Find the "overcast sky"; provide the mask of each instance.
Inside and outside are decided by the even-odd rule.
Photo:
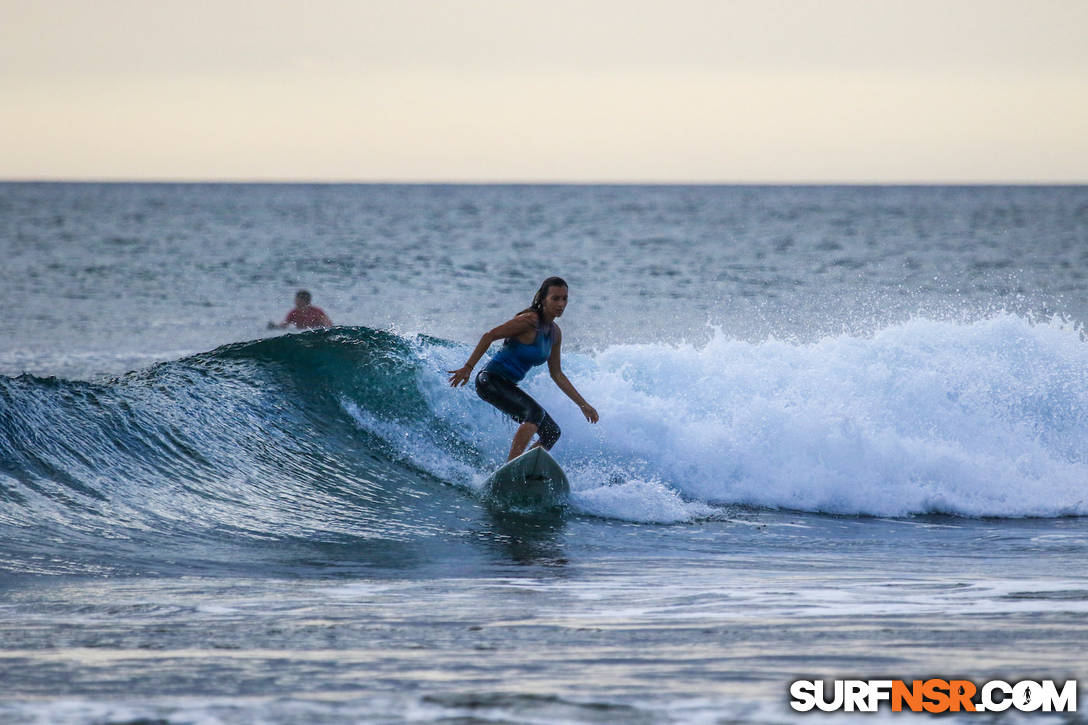
[[[207,180],[697,182],[1088,182],[1088,0],[378,0],[0,0],[0,179]]]

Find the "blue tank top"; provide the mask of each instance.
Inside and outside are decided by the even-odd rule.
[[[522,380],[531,367],[543,364],[551,356],[553,327],[549,324],[538,327],[534,342],[530,344],[521,343],[515,338],[508,338],[500,349],[491,359],[484,369],[490,373],[498,374],[516,383]]]

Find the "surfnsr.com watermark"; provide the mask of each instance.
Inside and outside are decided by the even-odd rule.
[[[790,686],[791,706],[795,711],[806,712],[816,709],[822,711],[875,712],[885,705],[895,712],[903,711],[937,713],[950,712],[1000,712],[1013,708],[1022,712],[1077,712],[1077,680],[1067,680],[1060,687],[1054,680],[1007,682],[995,679],[978,685],[968,680],[931,678],[926,680],[836,680],[828,682],[821,680],[796,680]]]

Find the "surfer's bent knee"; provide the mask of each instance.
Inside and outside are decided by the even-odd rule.
[[[550,450],[558,440],[561,435],[561,429],[547,413],[545,412],[542,420],[538,427],[538,434],[541,444],[546,450]]]
[[[499,409],[524,426],[529,425],[533,426],[542,446],[549,450],[558,440],[561,434],[560,428],[539,403],[513,383],[492,375],[482,370],[476,377],[476,389],[479,396],[484,400]]]

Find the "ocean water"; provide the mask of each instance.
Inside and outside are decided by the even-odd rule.
[[[794,722],[787,690],[795,678],[1075,680],[1088,681],[1088,187],[763,187],[0,184],[0,339],[0,722],[25,723]],[[590,426],[542,372],[525,381],[565,432],[554,452],[573,485],[568,509],[552,516],[499,510],[480,497],[481,480],[503,460],[514,427],[467,389],[449,389],[444,371],[461,366],[481,333],[525,307],[542,278],[558,273],[571,284],[564,318],[564,370],[602,417]],[[265,325],[282,318],[302,286],[337,324],[331,330],[283,334]],[[1082,713],[1052,716],[960,716],[967,722],[1088,722]]]

